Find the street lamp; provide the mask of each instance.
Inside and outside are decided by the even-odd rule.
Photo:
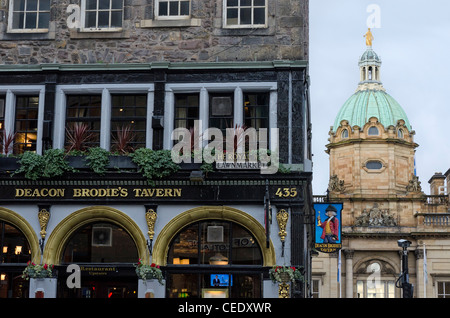
[[[400,239],[399,241],[398,239],[398,246],[402,248],[402,272],[396,283],[396,287],[398,288],[402,288],[403,290],[403,298],[412,298],[413,296],[413,285],[409,283],[408,260],[408,252],[407,248],[411,245],[411,242],[404,239]]]

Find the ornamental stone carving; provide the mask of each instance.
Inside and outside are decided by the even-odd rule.
[[[406,189],[409,192],[420,192],[421,190],[421,183],[419,180],[418,176],[414,175],[413,175],[411,180],[409,182]]]
[[[378,204],[374,203],[373,207],[370,210],[364,209],[361,215],[356,218],[355,222],[355,226],[371,227],[372,226],[397,226],[397,223],[395,219],[388,209],[379,209]]]
[[[329,181],[328,190],[331,192],[344,192],[345,189],[344,182],[343,180],[339,180],[338,176],[336,175],[332,175],[334,176],[331,176]]]

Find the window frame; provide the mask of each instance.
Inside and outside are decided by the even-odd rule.
[[[110,9],[101,9],[97,8],[93,10],[87,8],[87,0],[81,0],[81,9],[80,30],[83,32],[119,32],[123,30],[124,20],[124,0],[122,0],[122,9],[111,9],[111,0],[110,1]],[[109,11],[109,27],[98,27],[98,11]],[[122,14],[121,25],[120,27],[111,27],[111,20],[112,18],[110,13],[114,11],[121,11]],[[88,11],[96,11],[96,27],[86,27],[86,15]]]
[[[253,28],[251,29],[262,28],[267,28],[268,26],[268,2],[269,1],[265,0],[264,7],[264,11],[265,9],[264,15],[265,23],[263,24],[253,24],[255,23],[247,24],[240,24],[241,7],[242,8],[243,7],[247,8],[248,7],[251,9],[251,18],[253,21],[254,17],[254,11],[255,7],[259,8],[263,6],[257,6],[253,5],[254,0],[250,0],[252,3],[250,6],[241,6],[240,3],[241,0],[237,0],[239,1],[237,7],[236,7],[238,11],[238,23],[236,24],[229,24],[227,23],[228,17],[228,8],[227,0],[223,0],[223,27],[225,28],[234,29]]]
[[[176,84],[166,84],[165,106],[164,127],[164,144],[163,148],[170,151],[174,143],[171,138],[171,134],[174,129],[175,104],[175,94],[180,93],[200,93],[200,98],[199,119],[202,123],[201,132],[209,128],[209,95],[212,93],[234,93],[234,125],[242,125],[244,122],[244,92],[249,92],[253,93],[260,92],[269,92],[269,129],[277,128],[277,82],[226,82],[222,83],[198,83]],[[268,139],[269,147],[272,151],[276,151],[276,145]],[[208,144],[205,141],[204,145]]]
[[[191,18],[191,14],[192,4],[191,0],[155,0],[155,5],[154,16],[156,20],[186,20]],[[188,1],[189,3],[189,11],[188,15],[182,15],[180,14],[171,16],[169,14],[167,16],[159,14],[160,2],[167,2],[168,4],[168,13],[169,13],[170,9],[170,2],[178,2],[179,13],[180,11],[181,13],[181,2],[184,1]]]
[[[154,99],[154,84],[87,84],[85,85],[58,85],[56,89],[55,108],[55,117],[53,135],[53,148],[58,149],[64,149],[65,139],[66,115],[66,95],[77,94],[101,94],[101,110],[100,147],[106,150],[110,150],[111,142],[111,108],[112,104],[111,97],[112,94],[125,94],[129,95],[138,94],[147,94],[147,111],[146,134],[146,140],[145,142],[146,148],[152,148],[153,139],[152,122]]]
[[[49,0],[49,11],[45,10],[39,11],[39,2],[44,0],[38,0],[37,7],[36,11],[26,11],[26,2],[29,0],[25,0],[24,15],[24,20],[27,12],[37,12],[36,21],[36,28],[25,28],[25,23],[23,28],[13,28],[14,20],[14,12],[23,12],[14,10],[14,0],[9,0],[9,4],[7,30],[8,33],[48,33],[50,28],[51,18],[51,4],[50,0]],[[38,28],[39,18],[39,12],[49,12],[49,23],[47,28]]]
[[[5,134],[15,133],[16,107],[16,100],[18,95],[38,95],[39,99],[38,106],[37,133],[36,153],[42,154],[43,146],[43,124],[44,114],[45,92],[45,85],[7,85],[5,86],[0,86],[0,95],[5,95],[4,120],[4,130]]]

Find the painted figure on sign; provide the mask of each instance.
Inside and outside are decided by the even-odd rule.
[[[336,217],[337,211],[335,207],[329,204],[325,211],[326,216],[327,214],[327,219],[322,223],[319,214],[318,218],[318,223],[317,225],[323,229],[322,236],[321,234],[321,239],[323,239],[323,243],[335,243],[339,238],[339,222]]]

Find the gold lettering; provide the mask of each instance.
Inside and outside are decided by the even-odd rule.
[[[15,197],[63,197],[65,192],[65,189],[45,188],[39,189],[35,189],[25,188],[27,189],[16,188],[15,195]]]
[[[15,197],[20,197],[24,196],[24,189],[16,189],[16,192]]]

